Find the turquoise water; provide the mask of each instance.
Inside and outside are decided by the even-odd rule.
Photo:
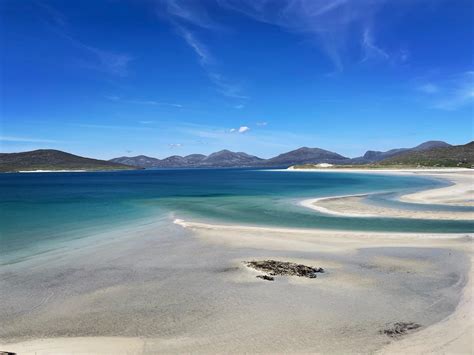
[[[386,193],[388,197],[398,193],[442,186],[442,181],[412,176],[394,176],[336,173],[295,172],[234,169],[209,170],[158,170],[92,173],[60,173],[0,174],[0,228],[1,256],[34,248],[39,250],[43,247],[108,230],[114,227],[126,226],[136,221],[173,214],[176,218],[193,219],[226,223],[261,225],[289,227],[414,232],[472,232],[474,227],[473,221],[453,221],[347,218],[322,215],[298,205],[298,201],[304,198],[372,192]],[[389,197],[383,203],[391,203]]]

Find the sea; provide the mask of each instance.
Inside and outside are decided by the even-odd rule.
[[[165,220],[171,222],[176,218],[187,220],[222,224],[341,230],[401,232],[446,233],[469,233],[474,231],[474,221],[456,221],[389,218],[354,218],[325,215],[301,206],[299,202],[308,198],[357,194],[370,194],[369,203],[416,209],[434,209],[472,210],[472,207],[451,207],[404,203],[397,200],[398,195],[425,189],[446,186],[448,182],[428,177],[338,172],[312,172],[277,170],[233,169],[184,169],[166,170],[151,170],[106,172],[14,173],[0,174],[0,265],[17,262],[68,245],[84,238],[90,242],[108,232],[125,228],[132,231],[134,225],[142,225],[148,221]]]

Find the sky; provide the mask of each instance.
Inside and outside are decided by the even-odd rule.
[[[367,150],[382,150],[414,146],[426,140],[443,140],[453,144],[464,144],[473,139],[474,79],[473,47],[474,31],[474,2],[470,0],[164,0],[83,0],[1,0],[0,5],[0,152],[15,152],[45,148],[58,149],[80,155],[107,159],[119,156],[146,155],[161,158],[171,155],[206,154],[223,149],[245,152],[267,158],[303,146],[324,148],[351,157],[362,155]]]

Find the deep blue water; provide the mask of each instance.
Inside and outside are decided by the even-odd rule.
[[[413,176],[395,176],[336,173],[294,172],[235,169],[205,170],[157,170],[89,173],[52,173],[0,174],[0,256],[21,250],[93,234],[117,226],[124,226],[147,218],[172,214],[178,218],[217,221],[221,223],[252,224],[289,227],[416,232],[473,232],[474,223],[469,221],[345,218],[321,215],[296,204],[302,198],[372,192],[395,193],[413,191],[430,187],[442,186],[441,181]]]

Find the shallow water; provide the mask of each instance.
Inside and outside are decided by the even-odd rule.
[[[371,175],[348,173],[335,173],[295,172],[237,169],[204,170],[156,170],[90,173],[0,174],[0,257],[10,263],[13,254],[24,255],[43,252],[55,248],[58,242],[62,243],[148,219],[172,214],[178,218],[218,221],[222,223],[262,225],[287,227],[414,232],[472,232],[474,227],[473,221],[454,221],[348,218],[322,215],[298,205],[303,198],[375,192],[382,193],[401,193],[440,186],[445,183],[436,180],[414,176]],[[427,208],[412,204],[410,208]],[[397,203],[386,199],[384,203]]]

